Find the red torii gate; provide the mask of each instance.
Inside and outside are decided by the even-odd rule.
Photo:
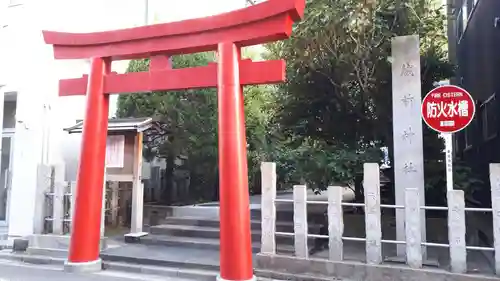
[[[59,82],[59,96],[87,95],[86,111],[83,128],[82,147],[78,172],[76,202],[67,267],[74,270],[96,270],[102,268],[99,253],[103,181],[105,169],[105,152],[109,107],[109,94],[214,87],[218,88],[219,166],[220,187],[220,280],[249,280],[253,278],[245,128],[242,86],[283,82],[285,78],[285,62],[281,60],[257,62],[241,59],[241,47],[286,39],[291,35],[293,23],[302,18],[306,0],[270,0],[250,7],[210,17],[112,31],[81,34],[43,31],[45,42],[53,45],[55,59],[91,59],[90,75],[74,79],[64,79]],[[218,63],[212,63],[207,66],[181,69],[172,69],[168,58],[173,55],[218,50]],[[151,57],[149,71],[145,72],[121,74],[110,73],[113,60],[137,59]]]

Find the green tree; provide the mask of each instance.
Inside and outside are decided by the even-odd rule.
[[[183,168],[188,170],[191,175],[190,189],[194,200],[216,200],[218,187],[218,169],[217,160],[218,156],[217,141],[217,95],[215,89],[196,89],[192,90],[166,92],[162,91],[147,93],[124,95],[119,96],[117,115],[121,117],[153,117],[163,123],[168,135],[156,138],[145,143],[145,157],[162,157],[167,160],[166,185],[162,198],[164,203],[170,203],[168,190],[171,189],[175,169],[174,160],[181,155],[186,159]],[[265,158],[261,155],[266,152],[263,145],[273,104],[270,86],[251,86],[244,89],[247,132],[249,171],[251,177],[250,188],[254,187],[260,161]],[[216,60],[213,52],[207,52],[173,57],[173,68],[180,68],[200,66]],[[149,67],[149,59],[131,61],[128,72],[147,71]]]
[[[294,151],[280,154],[284,162],[297,162],[293,158],[303,161],[301,176],[306,175],[305,181],[324,189],[329,183],[350,180],[360,171],[362,162],[380,159],[376,151],[381,146],[392,146],[391,51],[391,38],[401,35],[418,34],[421,41],[421,73],[423,94],[433,88],[433,83],[453,76],[453,66],[446,61],[445,17],[441,6],[430,0],[387,0],[383,1],[335,0],[308,0],[305,13],[305,20],[294,26],[292,37],[288,40],[267,45],[271,58],[284,58],[287,62],[287,82],[279,87],[277,99],[280,108],[275,121]],[[427,182],[432,184],[431,177],[442,177],[444,170],[435,166],[442,160],[442,140],[424,125],[424,144]],[[303,158],[312,158],[310,163]],[[297,153],[303,155],[297,159]]]

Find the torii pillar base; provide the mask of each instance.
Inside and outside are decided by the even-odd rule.
[[[99,259],[94,261],[88,262],[78,262],[80,263],[65,262],[64,267],[64,271],[72,273],[84,273],[97,272],[102,270],[102,261],[99,257]]]
[[[223,279],[219,274],[216,279],[218,281],[234,281],[236,280],[231,280]],[[254,275],[251,279],[245,280],[237,280],[240,281],[257,281],[256,277]]]

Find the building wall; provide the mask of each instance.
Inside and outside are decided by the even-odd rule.
[[[458,70],[456,81],[472,94],[477,103],[475,119],[466,130],[458,134],[458,149],[463,159],[469,163],[479,175],[488,181],[488,167],[489,163],[500,161],[500,148],[498,134],[500,128],[498,120],[500,112],[500,105],[495,93],[500,93],[500,35],[500,26],[495,27],[495,18],[500,16],[500,0],[466,0],[456,5],[461,8],[456,11],[457,20],[456,24],[457,46],[457,56]],[[488,198],[484,198],[485,202],[489,201],[489,193],[485,193]]]
[[[6,0],[0,0],[2,20],[0,34],[0,84],[4,86],[0,90],[0,94],[7,92],[17,92],[17,106],[15,116],[15,130],[12,183],[10,194],[8,229],[9,235],[17,236],[30,235],[33,231],[34,197],[37,178],[37,165],[42,162],[51,163],[62,163],[66,151],[61,151],[62,144],[68,139],[62,128],[74,124],[75,120],[83,117],[85,97],[57,98],[57,81],[61,78],[78,77],[88,72],[88,63],[84,61],[54,61],[51,47],[43,42],[41,29],[81,32],[95,31],[101,29],[120,28],[129,27],[140,24],[142,20],[142,13],[134,17],[140,7],[139,1],[127,0],[114,0],[100,1],[96,0],[76,1],[52,0],[19,0],[21,5],[5,9]],[[101,6],[115,6],[114,14],[111,9],[99,9]],[[113,70],[119,69],[120,64],[115,64]],[[115,8],[123,9],[123,14]],[[14,202],[24,202],[18,205]]]

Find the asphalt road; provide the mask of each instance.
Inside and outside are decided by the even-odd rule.
[[[31,265],[13,261],[8,261],[0,260],[0,281],[83,281],[87,280],[98,281],[149,281],[189,281],[185,279],[161,277],[157,276],[133,274],[131,273],[111,271],[104,271],[92,274],[77,274],[64,272],[61,267],[40,265]]]

